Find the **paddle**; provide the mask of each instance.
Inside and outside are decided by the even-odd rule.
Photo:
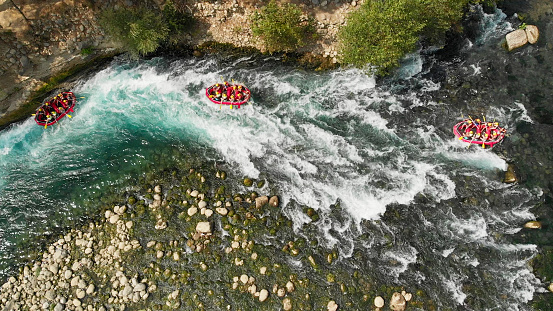
[[[467,147],[468,150],[472,144],[474,140],[474,135],[468,146]]]

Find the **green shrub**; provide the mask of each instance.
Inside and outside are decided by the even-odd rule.
[[[190,15],[183,13],[175,7],[172,1],[167,1],[163,8],[162,15],[165,22],[169,30],[169,41],[172,43],[178,42],[177,38],[193,25],[193,19]]]
[[[265,46],[269,52],[280,51],[291,51],[305,45],[307,38],[315,34],[314,20],[311,18],[306,19],[302,18],[302,11],[296,4],[287,3],[282,6],[277,5],[275,1],[273,0],[270,3],[254,13],[251,18],[253,35],[263,40]]]
[[[192,23],[192,18],[176,9],[172,2],[168,1],[161,12],[149,8],[141,7],[134,9],[127,9],[109,10],[103,11],[100,17],[100,24],[104,29],[114,40],[122,43],[125,50],[129,52],[135,57],[151,53],[158,49],[163,43],[177,43],[178,39]]]
[[[340,43],[342,62],[362,68],[370,64],[377,75],[385,75],[398,66],[400,59],[408,53],[413,51],[419,39],[423,36],[433,43],[443,42],[446,33],[452,25],[460,21],[470,0],[396,0],[392,1],[374,0],[368,0],[355,11],[351,12],[347,19],[347,24],[340,29],[338,36]]]
[[[82,56],[86,56],[92,54],[94,50],[92,47],[84,47],[86,48],[82,48],[80,53]]]
[[[168,36],[169,30],[163,19],[160,18],[153,12],[144,8],[130,9],[107,10],[103,12],[100,18],[100,24],[113,39],[122,43],[124,48],[134,56],[145,55],[155,51]]]

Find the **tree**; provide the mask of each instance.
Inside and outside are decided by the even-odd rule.
[[[280,6],[273,0],[268,5],[263,7],[260,11],[253,13],[251,18],[253,35],[262,39],[266,47],[269,52],[280,51],[291,51],[305,45],[307,37],[315,33],[314,23],[312,18],[303,19],[301,10],[297,5],[289,3]]]
[[[168,29],[163,20],[158,17],[152,11],[142,8],[130,10],[126,9],[114,10],[107,10],[102,13],[100,20],[101,25],[112,38],[122,43],[125,49],[130,52],[132,56],[136,57],[153,52],[158,48],[162,41],[166,39],[168,34]]]
[[[380,0],[368,0],[355,11],[351,12],[347,19],[347,24],[341,28],[338,35],[340,43],[341,61],[363,69],[368,65],[372,66],[370,70],[379,75],[385,75],[399,65],[399,60],[408,53],[413,51],[420,38],[424,37],[433,43],[443,41],[446,31],[450,29],[451,25],[460,21],[466,7],[470,0],[396,0],[392,1]]]
[[[124,49],[131,53],[132,57],[136,57],[154,52],[163,44],[178,42],[179,37],[191,23],[191,17],[178,11],[171,1],[167,1],[162,11],[158,13],[154,10],[143,7],[132,9],[107,10],[102,12],[100,19],[100,24],[103,28],[114,40],[122,43]]]

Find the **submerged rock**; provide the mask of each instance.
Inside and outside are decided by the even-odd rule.
[[[269,201],[269,205],[273,207],[278,207],[279,203],[279,200],[277,196],[272,196],[274,197],[271,197]]]
[[[260,208],[267,204],[269,202],[269,198],[266,196],[260,196],[262,197],[257,197],[255,200],[256,204],[256,208]]]
[[[406,301],[403,295],[400,295],[402,294],[398,292],[394,292],[390,301],[390,309],[396,311],[404,311],[406,307]]]
[[[338,306],[335,301],[331,300],[327,305],[327,307],[328,311],[336,311],[338,308]]]
[[[269,294],[268,290],[264,289],[262,289],[259,293],[259,301],[262,302],[263,302],[268,298]]]
[[[381,296],[377,296],[376,298],[375,296],[374,303],[375,307],[380,308],[382,308],[383,307],[385,303],[383,298]]]
[[[211,233],[211,226],[210,222],[199,222],[196,226],[196,232],[206,234]]]
[[[518,181],[518,178],[517,178],[515,166],[513,164],[509,164],[506,172],[505,173],[503,182],[506,183],[513,183]]]
[[[292,304],[291,299],[287,297],[288,298],[284,298],[282,302],[283,304],[283,310],[289,311],[287,310],[292,310]]]

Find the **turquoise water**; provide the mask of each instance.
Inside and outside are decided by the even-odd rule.
[[[203,59],[174,59],[160,58],[137,62],[117,60],[105,69],[79,82],[74,91],[79,98],[73,117],[45,130],[30,119],[0,132],[0,266],[5,276],[26,251],[21,248],[36,235],[53,232],[78,221],[92,212],[108,189],[131,185],[159,165],[160,157],[167,156],[177,165],[187,157],[202,159],[207,163],[225,162],[238,180],[243,176],[267,178],[279,191],[285,213],[293,222],[297,233],[302,235],[302,225],[311,220],[301,212],[304,206],[316,208],[321,216],[318,235],[321,244],[339,249],[342,257],[350,257],[356,249],[369,253],[371,261],[363,264],[377,277],[401,285],[424,288],[439,306],[480,310],[496,308],[521,309],[532,296],[538,282],[526,264],[536,252],[534,245],[512,245],[502,237],[517,232],[520,223],[533,218],[529,210],[539,195],[539,189],[529,190],[501,183],[500,177],[506,166],[506,161],[494,153],[480,148],[468,149],[450,133],[463,111],[434,101],[431,96],[441,85],[418,76],[422,61],[416,59],[402,70],[408,73],[383,86],[359,70],[340,70],[322,73],[309,72],[281,63],[279,59],[250,57],[229,60],[207,57]],[[242,82],[252,90],[253,103],[238,110],[211,104],[205,97],[205,88],[222,77]],[[490,103],[487,115],[512,128],[516,122],[528,117],[518,103]],[[337,220],[330,207],[339,204],[345,212]],[[479,192],[476,200],[469,199]]]

